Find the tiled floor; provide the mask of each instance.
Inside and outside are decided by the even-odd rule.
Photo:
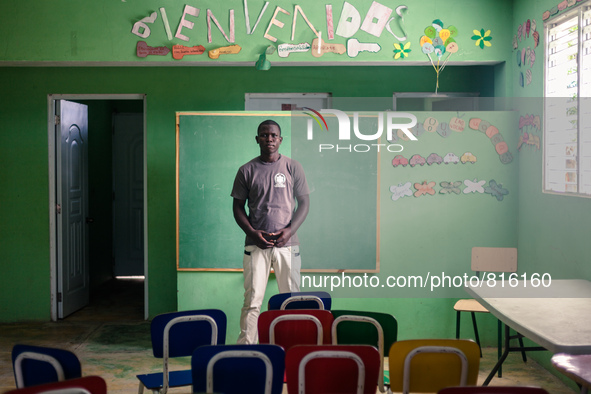
[[[65,348],[74,352],[81,359],[83,375],[100,375],[107,381],[109,393],[135,393],[139,389],[135,374],[156,371],[161,367],[161,361],[154,358],[151,353],[149,323],[143,320],[143,282],[126,280],[113,282],[100,293],[94,295],[89,306],[66,319],[57,322],[0,324],[0,394],[15,387],[10,355],[13,344],[20,343]],[[543,387],[551,394],[571,394],[575,392],[534,361],[522,362],[519,354],[511,354],[505,364],[503,378],[495,378],[490,385],[526,385]],[[496,348],[485,348],[480,370],[479,383],[483,381],[496,360]],[[190,388],[169,390],[172,393],[189,393]],[[188,368],[190,360],[185,360],[177,364]]]

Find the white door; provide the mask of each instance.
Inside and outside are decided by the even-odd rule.
[[[113,242],[114,272],[115,276],[144,276],[144,218],[143,153],[143,114],[114,114],[113,119]]]
[[[88,210],[88,124],[87,105],[61,100],[56,100],[56,140],[61,141],[56,144],[57,152],[56,156],[57,202],[56,218],[57,228],[57,285],[58,317],[63,318],[78,310],[89,303],[89,266],[87,216]]]

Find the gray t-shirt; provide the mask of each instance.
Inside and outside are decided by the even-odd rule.
[[[310,193],[303,169],[300,163],[282,154],[277,161],[270,163],[264,162],[258,157],[241,166],[237,173],[231,194],[235,198],[241,200],[247,200],[249,211],[249,221],[253,228],[271,233],[277,232],[290,224],[295,207],[295,197],[304,196]],[[297,235],[293,234],[286,246],[299,244]],[[254,241],[247,236],[244,245],[255,245]]]

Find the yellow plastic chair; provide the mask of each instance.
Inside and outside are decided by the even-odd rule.
[[[477,343],[471,340],[453,339],[417,339],[415,340],[404,340],[396,342],[390,348],[389,357],[390,388],[392,392],[413,393],[434,393],[446,387],[476,385],[477,381],[480,361],[479,347]]]

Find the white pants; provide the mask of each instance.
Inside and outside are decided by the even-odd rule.
[[[244,303],[241,311],[240,324],[241,332],[237,340],[237,344],[254,344],[258,343],[257,323],[265,293],[271,268],[273,268],[276,276],[278,287],[280,293],[300,291],[300,276],[301,260],[298,246],[263,249],[253,245],[245,246],[243,259],[244,277]]]

